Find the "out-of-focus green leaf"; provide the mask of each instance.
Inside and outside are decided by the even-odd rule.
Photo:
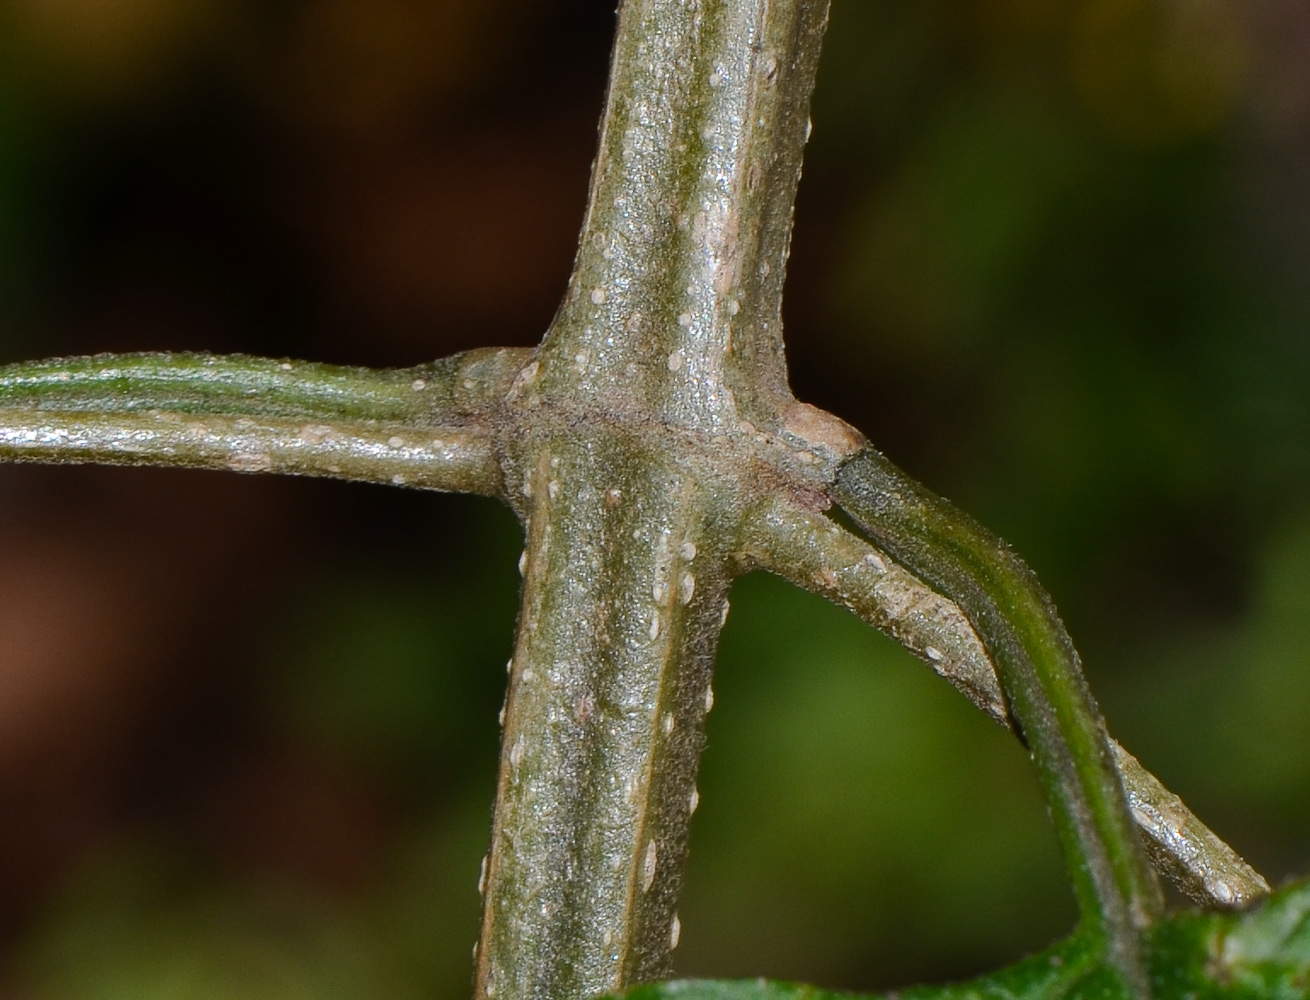
[[[421,995],[406,970],[387,961],[386,941],[331,897],[289,884],[199,886],[182,868],[162,862],[150,844],[123,845],[114,856],[100,859],[56,901],[49,928],[18,965],[22,995],[48,1000],[356,1000],[412,1000]]]
[[[1165,920],[1152,932],[1147,945],[1156,1000],[1304,1000],[1310,996],[1310,884],[1309,880],[1284,888],[1256,909],[1236,914],[1183,913]],[[969,981],[942,986],[924,986],[890,995],[898,1000],[1118,1000],[1121,995],[1115,981],[1087,949],[1077,936],[998,972]],[[737,981],[689,980],[645,985],[625,993],[626,1000],[835,1000],[852,996],[805,985],[761,980]]]

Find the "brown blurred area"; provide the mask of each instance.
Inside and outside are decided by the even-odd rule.
[[[789,276],[789,347],[797,392],[859,424],[886,452],[1014,540],[1056,592],[1119,734],[1277,878],[1310,865],[1310,776],[1302,759],[1310,665],[1298,647],[1298,591],[1310,504],[1309,261],[1310,16],[1284,0],[835,0]],[[517,525],[478,501],[327,483],[160,471],[0,467],[0,996],[461,996],[476,922],[476,870],[489,820],[498,708],[513,624]],[[105,351],[202,350],[403,366],[478,345],[535,343],[549,322],[569,271],[603,94],[614,5],[586,0],[4,0],[0,7],[0,360]],[[682,972],[787,975],[855,989],[979,971],[1042,944],[1068,925],[1057,861],[1017,752],[935,687],[864,688],[866,673],[909,678],[917,669],[779,589],[752,583],[733,615],[787,636],[772,644],[729,630],[685,919]],[[865,696],[889,717],[820,755],[824,722]],[[1261,766],[1263,747],[1231,719],[1278,733],[1282,771]],[[1252,674],[1233,665],[1285,625]],[[978,800],[968,775],[1020,790]]]
[[[331,0],[321,3],[223,4],[197,0],[13,0],[0,15],[16,140],[31,157],[15,214],[54,223],[27,245],[38,253],[10,298],[0,348],[6,358],[115,350],[186,349],[307,356],[348,363],[409,364],[485,343],[534,343],[549,321],[570,265],[601,101],[613,12],[602,5],[406,0]],[[164,830],[188,861],[232,881],[271,878],[354,899],[375,883],[397,833],[440,806],[449,775],[407,776],[361,766],[350,754],[285,729],[257,672],[309,627],[314,588],[348,587],[352,572],[410,579],[429,560],[483,579],[479,564],[514,538],[508,519],[479,511],[481,529],[432,523],[469,505],[334,485],[125,470],[5,468],[0,473],[0,798],[6,819],[0,838],[0,947],[13,952],[71,870],[140,830]],[[493,766],[498,670],[485,675],[478,774]],[[498,646],[509,646],[512,590],[502,596]]]

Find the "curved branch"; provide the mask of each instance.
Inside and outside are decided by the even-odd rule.
[[[1049,599],[1029,569],[995,536],[905,475],[870,448],[844,465],[833,488],[833,496],[866,534],[936,590],[956,600],[986,647],[1014,718],[1036,765],[1080,908],[1080,932],[1096,942],[1131,997],[1148,1000],[1152,993],[1141,945],[1142,935],[1160,915],[1163,903],[1158,886],[1135,835],[1127,801],[1112,764],[1100,715],[1082,678],[1078,657]]]
[[[1238,909],[1247,907],[1272,891],[1267,881],[1229,846],[1192,814],[1178,796],[1168,790],[1127,751],[1111,737],[1110,749],[1147,853],[1153,864],[1193,901],[1203,906]]]
[[[994,667],[980,640],[960,608],[858,536],[824,516],[777,497],[766,502],[749,521],[744,553],[751,563],[846,608],[914,653],[999,723],[1013,729]],[[1154,864],[1194,901],[1204,906],[1232,908],[1246,906],[1270,892],[1267,882],[1112,738],[1109,746],[1143,843]]]
[[[382,371],[248,357],[189,354],[106,355],[18,364],[0,368],[0,461],[168,466],[309,475],[495,495],[504,493],[495,442],[500,409],[516,375],[531,355],[525,350],[479,350],[410,369]]]

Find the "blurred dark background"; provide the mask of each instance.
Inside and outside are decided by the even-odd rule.
[[[787,320],[797,394],[848,417],[897,461],[1012,540],[1055,593],[1119,738],[1275,881],[1310,873],[1310,7],[1289,0],[834,0],[792,255]],[[178,472],[0,467],[0,996],[20,998],[412,998],[467,996],[494,776],[497,716],[514,618],[518,525],[491,502],[341,484]],[[583,206],[613,23],[612,0],[0,0],[0,359],[143,349],[242,351],[372,365],[408,365],[475,345],[535,342],[561,295]],[[718,676],[678,954],[680,974],[785,976],[859,990],[971,974],[1013,959],[1067,931],[1074,910],[1033,778],[1017,745],[917,663],[843,613],[764,577],[737,586]]]

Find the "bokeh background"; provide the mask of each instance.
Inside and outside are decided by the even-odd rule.
[[[898,462],[1015,542],[1057,597],[1115,733],[1274,881],[1310,873],[1310,66],[1310,6],[1290,0],[834,0],[789,278],[788,339],[797,393],[854,421]],[[466,997],[479,861],[488,840],[499,706],[514,617],[518,525],[491,502],[351,485],[186,472],[1,467],[0,498],[0,996],[38,1000]],[[613,23],[613,0],[0,0],[0,360],[114,350],[242,351],[372,365],[408,365],[480,344],[532,344],[549,321],[566,277],[583,206]],[[1071,926],[1073,907],[1031,771],[1018,747],[940,680],[844,613],[765,577],[736,587],[710,721],[677,966],[682,974],[784,976],[859,990],[974,974],[1042,946]]]

